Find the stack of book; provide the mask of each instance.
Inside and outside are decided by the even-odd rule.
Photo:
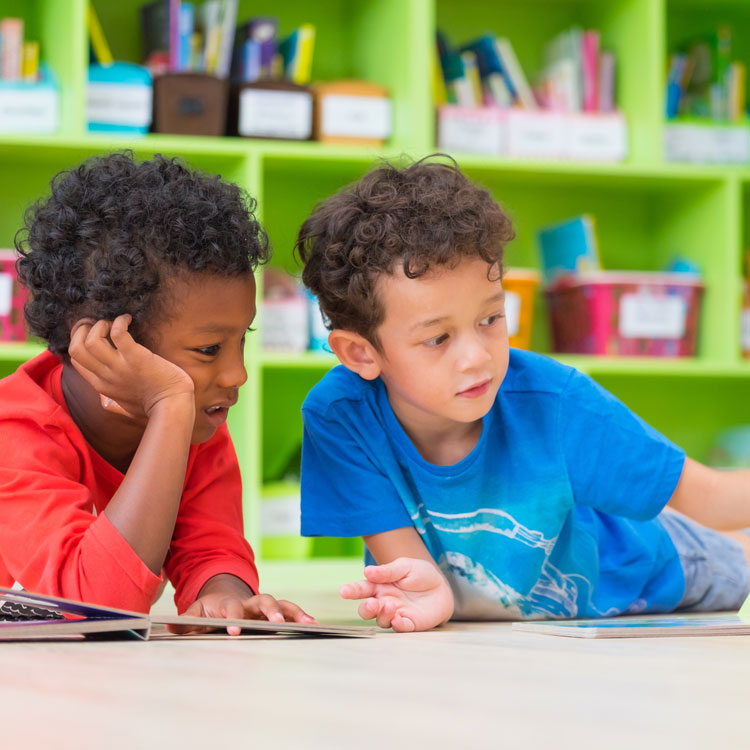
[[[664,146],[666,160],[679,162],[744,164],[750,162],[750,132],[747,121],[746,80],[746,64],[732,59],[732,32],[729,26],[721,25],[710,35],[691,39],[679,47],[670,55],[666,77]]]
[[[284,78],[303,85],[310,82],[315,34],[315,26],[305,23],[280,40],[278,18],[262,16],[254,17],[238,25],[238,0],[206,0],[201,4],[179,0],[155,0],[140,8],[144,63],[154,75],[170,72],[187,72],[204,73],[222,78],[230,77],[237,82],[246,83],[261,79]]]
[[[600,50],[600,32],[574,27],[559,34],[545,48],[544,65],[535,87],[531,86],[509,39],[488,33],[457,48],[453,47],[443,32],[437,32],[437,48],[441,77],[436,88],[436,104],[446,103],[469,107],[513,107],[532,111],[540,109],[562,112],[611,112],[615,109],[614,92],[615,58],[612,52]]]
[[[487,33],[457,48],[452,47],[444,33],[438,32],[434,76],[435,101],[438,107],[438,145],[442,150],[502,155],[521,158],[569,159],[596,161],[621,161],[627,155],[627,130],[624,117],[615,108],[615,59],[613,53],[600,50],[600,32],[573,27],[556,36],[545,48],[544,64],[535,86],[531,85],[509,39]]]
[[[673,52],[669,57],[666,87],[666,118],[673,119],[680,116],[695,117],[720,122],[740,122],[746,119],[746,64],[732,58],[732,35],[730,26],[721,25],[708,37],[692,39]]]
[[[39,62],[39,41],[24,40],[24,19],[16,17],[0,18],[0,133],[31,133],[48,135],[56,132],[59,125],[59,103],[57,85],[50,69]]]

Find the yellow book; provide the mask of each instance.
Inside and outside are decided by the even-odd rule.
[[[100,65],[106,66],[111,65],[114,61],[110,48],[107,42],[97,15],[95,11],[92,3],[88,3],[87,22],[90,41],[95,55]]]
[[[431,65],[433,102],[436,107],[446,104],[448,100],[446,87],[441,66],[438,58],[437,49],[433,46]]]
[[[38,79],[39,65],[39,41],[24,41],[22,51],[22,77],[25,82],[36,82]]]
[[[299,40],[298,47],[298,59],[293,78],[294,82],[300,85],[305,85],[309,83],[311,78],[312,65],[316,28],[310,23],[301,25],[298,29]]]

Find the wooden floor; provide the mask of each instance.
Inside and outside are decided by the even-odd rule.
[[[278,750],[289,748],[460,748],[749,748],[750,742],[750,637],[732,637],[590,641],[513,633],[507,624],[454,624],[429,633],[405,635],[383,632],[372,639],[275,640],[148,642],[13,643],[0,645],[0,748],[34,748],[258,748]],[[322,620],[355,623],[355,606],[334,596],[309,593],[295,597]]]

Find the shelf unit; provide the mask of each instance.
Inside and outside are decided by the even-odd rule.
[[[750,420],[750,362],[741,360],[738,341],[741,251],[750,241],[750,169],[665,164],[661,154],[664,64],[667,48],[681,36],[709,30],[726,19],[736,27],[740,54],[750,54],[743,35],[750,19],[750,0],[469,0],[321,0],[315,4],[294,0],[280,4],[264,0],[240,0],[240,19],[265,12],[279,17],[282,34],[303,22],[314,22],[318,31],[313,73],[316,79],[360,77],[389,86],[393,95],[394,127],[392,141],[381,150],[228,138],[204,138],[152,134],[139,139],[87,135],[85,128],[85,88],[87,57],[86,0],[0,0],[0,16],[23,15],[30,37],[40,38],[43,58],[57,75],[61,93],[61,132],[55,137],[2,136],[0,145],[0,247],[10,247],[26,205],[47,191],[51,176],[91,155],[131,147],[140,158],[159,153],[181,156],[193,165],[239,183],[260,201],[260,214],[275,247],[274,265],[295,270],[291,250],[297,228],[318,201],[364,173],[379,157],[422,156],[434,151],[434,115],[430,92],[433,33],[437,24],[457,43],[491,29],[510,37],[527,72],[537,69],[543,43],[572,22],[601,29],[603,46],[616,50],[618,62],[618,101],[629,123],[629,159],[621,164],[527,162],[453,154],[470,177],[487,186],[515,220],[518,238],[507,248],[508,265],[535,266],[534,231],[540,225],[583,212],[595,214],[603,261],[608,268],[657,270],[678,253],[700,264],[706,283],[698,357],[690,360],[626,359],[565,356],[561,359],[585,370],[699,460],[705,460],[719,429]],[[246,525],[250,541],[259,549],[259,499],[263,480],[273,480],[301,440],[299,407],[308,389],[336,362],[331,355],[261,353],[257,334],[248,343],[249,380],[229,420],[243,472]],[[138,0],[94,3],[116,58],[138,61]],[[298,579],[304,569],[312,586],[335,586],[357,567],[352,559],[260,562],[274,585]],[[0,375],[6,375],[42,349],[34,343],[0,346]],[[532,348],[546,353],[549,347],[544,310],[539,302]]]

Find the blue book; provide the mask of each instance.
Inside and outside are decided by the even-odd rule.
[[[601,270],[594,220],[591,215],[583,215],[552,225],[537,230],[537,242],[541,267],[545,283],[550,284],[563,274],[576,275],[586,271]]]
[[[195,20],[195,12],[194,5],[189,2],[182,2],[179,11],[179,26],[180,48],[179,71],[186,71],[190,69],[190,65],[192,46],[192,37],[194,32]]]
[[[513,100],[518,97],[516,86],[498,53],[496,39],[493,34],[486,34],[461,47],[461,51],[473,51],[476,56],[480,77],[484,80],[495,74],[501,75]]]

